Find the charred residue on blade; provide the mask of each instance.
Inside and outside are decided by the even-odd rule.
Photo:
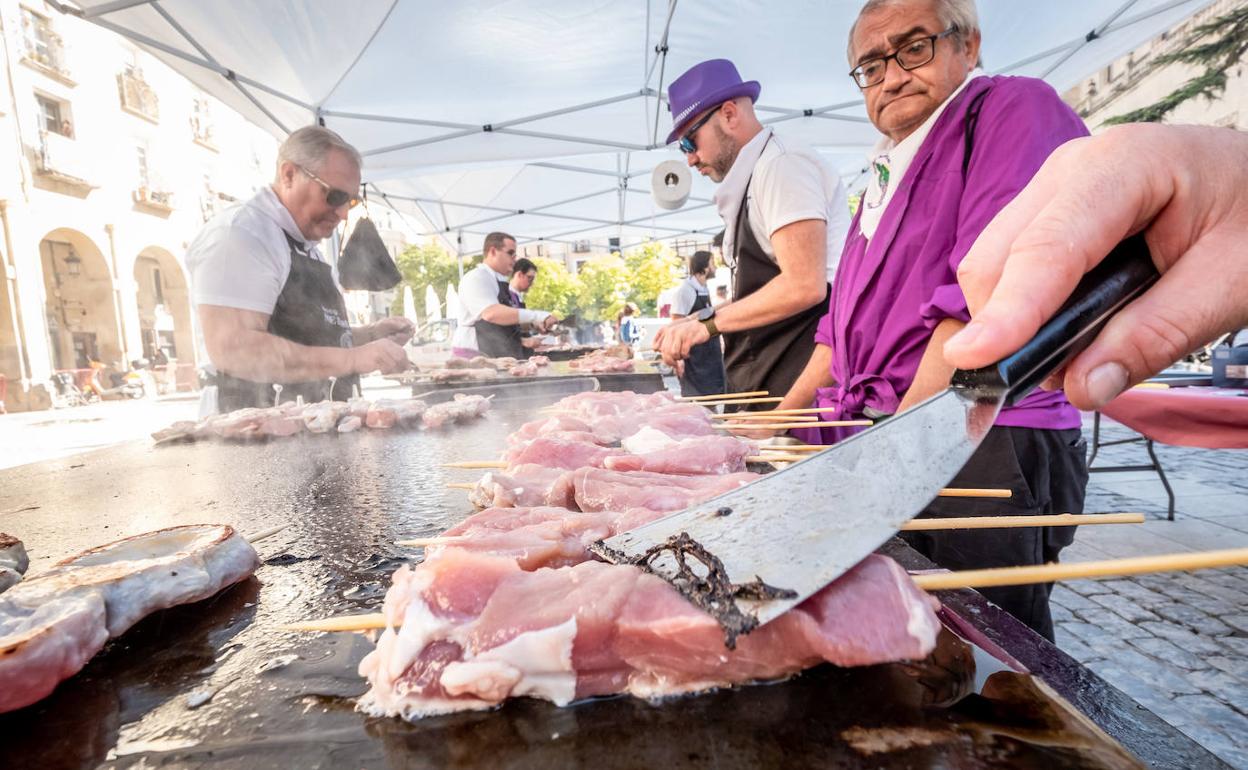
[[[794,598],[798,595],[792,590],[768,585],[757,575],[753,581],[736,584],[732,583],[721,560],[684,531],[634,557],[598,541],[591,546],[591,550],[617,564],[631,564],[668,582],[684,597],[714,618],[724,630],[726,648],[735,649],[737,637],[749,633],[760,625],[756,617],[741,610],[736,601],[742,599],[761,601]],[[656,561],[668,555],[675,563],[674,574],[656,567]],[[691,559],[700,566],[702,573],[690,563]]]

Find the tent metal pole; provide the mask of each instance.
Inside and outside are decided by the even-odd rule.
[[[155,0],[151,0],[152,6],[171,27],[176,31],[208,61],[215,65],[219,65],[215,58]],[[227,74],[225,78],[258,109],[285,133],[290,134],[289,128],[280,120],[240,83],[234,78]]]
[[[630,220],[626,220],[618,223],[621,226],[632,226],[639,223],[643,223],[651,219],[657,219],[706,208],[715,205],[711,203],[706,203],[691,207],[687,207],[674,211],[666,212],[652,216],[641,217]],[[560,238],[590,231],[598,228],[589,227],[591,228],[580,228],[573,230],[559,233],[549,238]]]
[[[710,199],[695,196],[691,196],[686,200],[698,203],[711,203],[714,202]],[[629,188],[626,192],[636,194],[649,196],[651,193],[643,189]]]
[[[154,0],[114,0],[114,2],[107,3],[91,8],[83,10],[79,13],[83,18],[89,19],[133,7],[154,2]]]
[[[329,109],[323,109],[322,114],[329,117],[368,121],[424,126],[453,129],[469,129],[480,130],[479,126],[471,124],[423,119],[348,112]]]
[[[1137,0],[1126,0],[1106,21],[1088,33],[1084,42],[1071,49],[1048,67],[1043,73],[1041,77],[1046,78],[1064,64],[1086,46],[1103,35],[1106,29],[1124,13],[1134,5]]]
[[[460,227],[470,227],[485,223],[522,215],[541,213],[542,216],[547,216],[593,222],[604,222],[601,219],[546,213],[548,209],[601,196],[614,192],[616,188],[607,189],[585,194],[562,200],[544,204],[536,207],[521,209],[498,209],[507,212],[498,216],[490,217],[460,224]]]
[[[318,110],[335,93],[337,89],[352,71],[367,51],[390,17],[400,0],[392,0],[391,4],[370,36],[350,64],[325,95],[317,103]]]
[[[615,172],[595,169],[588,169],[570,165],[548,162],[536,162],[525,164],[530,167],[542,168],[595,175],[606,176],[614,178],[620,178],[619,174]]]
[[[211,70],[229,79],[237,81],[306,109],[310,112],[314,110],[313,106],[214,62],[205,61],[145,35],[133,31],[105,19],[94,17],[87,20],[96,25],[109,30],[121,36],[163,52],[192,64]],[[65,15],[80,16],[77,8],[65,4],[57,0],[45,0],[50,7]]]
[[[557,141],[595,145],[635,151],[644,151],[652,149],[648,146],[614,141],[545,133],[509,128],[499,128],[495,127],[492,132],[503,133],[532,138],[546,139]]]
[[[645,95],[644,91],[639,90],[629,93],[559,109],[490,124],[493,131],[499,131],[513,126],[591,109],[612,104],[639,98]]]
[[[361,156],[368,157],[435,143],[456,139],[483,132],[480,127],[467,129],[433,137],[373,149],[361,152]]]

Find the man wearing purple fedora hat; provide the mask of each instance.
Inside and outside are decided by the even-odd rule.
[[[761,89],[757,81],[743,81],[732,61],[717,58],[697,64],[671,83],[668,94],[674,124],[667,143],[677,143],[690,165],[720,185],[714,199],[725,224],[723,255],[733,271],[733,302],[720,308],[709,306],[659,331],[653,343],[667,364],[681,367],[692,349],[722,333],[729,391],[766,390],[777,395],[785,393],[801,373],[814,348],[814,336],[819,319],[825,311],[829,285],[848,225],[848,203],[838,175],[813,149],[762,126],[753,109]]]

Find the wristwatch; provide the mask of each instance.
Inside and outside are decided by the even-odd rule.
[[[714,318],[717,309],[713,306],[709,306],[700,310],[697,315],[697,320],[702,323],[707,330],[710,338],[716,337],[720,333],[715,323]]]

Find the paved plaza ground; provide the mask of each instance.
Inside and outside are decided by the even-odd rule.
[[[1098,674],[1237,768],[1248,770],[1248,567],[1146,576],[1128,579],[1072,582],[1057,586],[1053,598],[1058,644]],[[1177,495],[1177,521],[1165,521],[1166,495],[1154,472],[1093,474],[1086,512],[1145,512],[1147,523],[1080,528],[1074,545],[1063,553],[1063,561],[1076,561],[1172,552],[1248,547],[1248,450],[1201,450],[1158,445],[1157,452]],[[197,401],[186,397],[127,402],[112,402],[56,411],[0,416],[0,469],[71,455],[141,438],[174,421],[195,417]],[[1096,465],[1140,464],[1148,461],[1142,444],[1102,449]],[[364,386],[368,396],[403,395],[390,381],[377,379]],[[1106,421],[1106,440],[1133,435],[1126,429]],[[1084,432],[1091,437],[1090,420]]]
[[[1073,581],[1055,587],[1053,597],[1057,644],[1092,670],[1235,767],[1248,769],[1248,566],[1188,573],[1159,574],[1117,580]],[[1162,553],[1248,547],[1248,450],[1205,450],[1157,445],[1157,453],[1177,496],[1176,521],[1166,521],[1167,496],[1155,472],[1093,473],[1085,510],[1089,512],[1143,512],[1149,517],[1145,524],[1087,527],[1079,529],[1074,545],[1062,553],[1063,561],[1079,561]],[[1147,464],[1149,459],[1142,443],[1101,449],[1094,466]],[[1130,431],[1107,420],[1103,422],[1103,441],[1132,436]],[[1085,434],[1091,437],[1091,420],[1085,421]]]

